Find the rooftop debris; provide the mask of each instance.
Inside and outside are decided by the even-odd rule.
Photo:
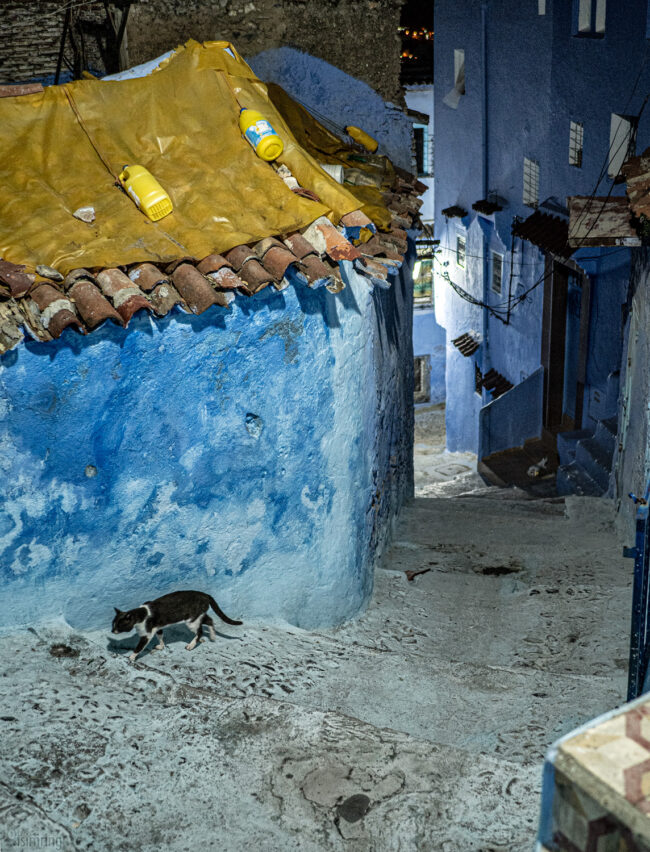
[[[6,178],[5,202],[20,196],[21,204],[12,208],[12,227],[0,233],[0,354],[20,342],[24,332],[40,341],[53,340],[69,326],[87,334],[107,320],[123,326],[140,310],[162,317],[176,307],[199,315],[214,305],[228,309],[237,292],[250,297],[269,285],[280,290],[292,284],[326,288],[335,293],[345,287],[338,263],[350,260],[371,285],[387,287],[407,251],[407,230],[415,226],[424,185],[377,154],[363,155],[329,132],[278,87],[268,86],[270,99],[262,98],[263,86],[228,42],[188,43],[147,78],[117,82],[90,80],[35,91],[38,109],[22,94],[0,101],[0,142],[3,116],[10,120],[3,132],[33,129],[36,119],[70,124],[70,130],[41,175],[36,149],[11,148],[9,168],[0,166],[0,178]],[[136,153],[163,179],[175,208],[161,223],[147,220],[115,186],[115,175],[133,155],[136,143],[146,148]],[[237,79],[237,98],[262,107],[286,145],[280,164],[260,162],[238,131],[238,113],[230,93],[229,74]],[[176,122],[186,129],[180,137],[170,131],[169,101],[163,98],[170,81],[192,79],[192,96]],[[46,188],[38,200],[39,219],[27,215],[37,201],[17,192],[17,182],[32,171]],[[369,185],[339,184],[317,164],[322,161],[341,164],[350,177],[369,175]],[[197,109],[206,99],[218,104],[226,130],[216,145],[213,130],[202,125],[215,119],[214,110]],[[72,146],[75,154],[75,176],[56,182]],[[20,244],[16,244],[16,215],[31,223]],[[83,227],[71,223],[84,207],[92,209]],[[146,109],[137,109],[138,98],[147,106],[155,126],[142,126]],[[128,121],[124,112],[124,97],[129,96]],[[95,203],[76,207],[90,197]]]
[[[569,221],[569,245],[575,248],[586,246],[638,246],[642,244],[633,222],[629,200],[625,197],[597,197],[573,196],[568,199],[570,216]]]

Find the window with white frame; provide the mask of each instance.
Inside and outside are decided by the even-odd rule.
[[[636,125],[636,117],[612,113],[611,117],[610,130],[609,162],[608,173],[610,178],[616,178],[620,171],[621,167],[627,158],[634,155],[635,149]]]
[[[414,142],[416,167],[418,176],[428,176],[431,172],[430,164],[431,160],[428,130],[429,131],[428,125],[414,124]]]
[[[466,250],[466,239],[464,236],[458,235],[456,239],[456,262],[457,266],[465,268]]]
[[[523,172],[523,203],[528,206],[536,208],[539,203],[539,162],[524,157]]]
[[[491,288],[494,293],[501,294],[502,290],[503,264],[503,256],[496,252],[491,252],[492,262]]]
[[[569,154],[569,163],[575,167],[582,168],[583,143],[583,135],[584,129],[582,123],[570,121]]]
[[[464,49],[454,49],[454,87],[459,95],[465,95],[465,53]]]
[[[576,15],[577,19],[577,27],[575,35],[596,38],[603,37],[605,33],[606,11],[606,0],[573,0],[577,5]]]

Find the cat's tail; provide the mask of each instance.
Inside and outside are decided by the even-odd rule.
[[[244,622],[229,618],[220,608],[215,600],[211,596],[207,596],[209,597],[210,604],[215,613],[219,616],[220,619],[229,624],[234,625],[240,625]]]

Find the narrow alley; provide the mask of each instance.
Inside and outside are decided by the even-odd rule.
[[[403,511],[393,543],[376,572],[374,597],[364,616],[337,629],[305,631],[292,627],[255,624],[220,629],[216,641],[186,653],[184,628],[169,629],[165,652],[147,652],[132,666],[126,660],[134,639],[110,637],[107,631],[75,632],[45,628],[0,639],[2,730],[1,778],[0,811],[9,840],[28,835],[53,838],[61,849],[100,849],[111,836],[111,849],[182,850],[191,834],[194,848],[277,850],[437,850],[448,852],[523,852],[532,849],[538,821],[543,757],[550,742],[625,700],[630,588],[613,522],[612,501],[580,497],[539,500],[483,485],[470,470],[443,482],[443,490],[470,489],[453,497],[418,497]],[[469,459],[445,453],[432,436],[416,443],[416,470],[420,492]],[[442,475],[430,473],[436,450]]]

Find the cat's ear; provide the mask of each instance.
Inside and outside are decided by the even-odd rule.
[[[119,615],[120,613],[121,615],[121,611],[118,608],[114,607],[115,613]]]

